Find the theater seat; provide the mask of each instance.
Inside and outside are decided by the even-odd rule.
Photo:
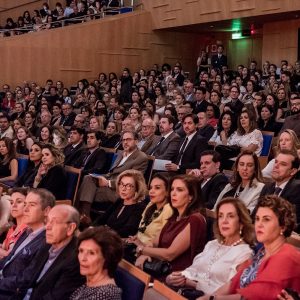
[[[122,300],[142,300],[145,291],[148,287],[150,280],[150,276],[141,270],[124,260],[123,259],[120,263],[115,275],[115,279],[117,286],[122,289]]]

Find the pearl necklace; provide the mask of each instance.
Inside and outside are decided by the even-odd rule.
[[[240,239],[230,245],[228,245],[230,247],[236,246],[237,245],[243,241],[243,240],[242,236]],[[224,239],[221,243],[223,245],[227,246],[227,245],[225,245]]]

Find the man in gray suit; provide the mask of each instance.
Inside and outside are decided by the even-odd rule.
[[[97,178],[90,175],[85,175],[79,190],[79,211],[82,217],[84,216],[85,223],[90,223],[90,212],[91,206],[94,201],[98,202],[109,201],[114,202],[117,198],[115,182],[119,174],[126,170],[131,169],[140,170],[143,174],[146,170],[148,162],[147,155],[137,148],[138,136],[136,132],[128,131],[124,131],[121,138],[124,151],[120,151],[113,165],[108,173],[102,176],[97,176]]]
[[[161,137],[158,143],[152,148],[150,153],[157,159],[171,160],[173,163],[176,158],[178,154],[179,150],[180,138],[178,134],[173,131],[173,129],[175,125],[175,120],[173,116],[167,115],[163,115],[160,120],[159,124],[159,128],[161,135]]]
[[[151,154],[151,149],[159,142],[160,138],[159,136],[155,135],[156,125],[154,121],[150,118],[147,118],[142,122],[141,137],[138,143],[138,148],[143,152],[149,155]]]

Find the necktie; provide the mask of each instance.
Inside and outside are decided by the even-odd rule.
[[[180,163],[181,160],[185,149],[188,141],[188,137],[186,137],[180,149],[180,151],[176,161],[178,163]]]
[[[274,195],[277,195],[278,196],[282,190],[282,188],[278,187],[276,187],[274,191]]]
[[[91,153],[92,152],[88,151],[85,156],[83,160],[83,166],[85,166],[87,162],[89,157],[90,157]]]
[[[165,138],[163,137],[161,137],[160,141],[158,143],[154,148],[150,155],[154,155],[155,151],[158,149],[159,145],[163,142]]]

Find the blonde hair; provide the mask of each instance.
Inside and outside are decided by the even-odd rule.
[[[123,177],[131,177],[134,181],[135,185],[135,189],[136,191],[134,196],[134,200],[137,202],[144,200],[144,199],[147,194],[148,190],[147,191],[147,186],[145,182],[144,176],[141,172],[137,170],[131,169],[132,170],[127,170],[123,172],[119,175],[117,179],[116,184],[118,187],[120,182]]]

